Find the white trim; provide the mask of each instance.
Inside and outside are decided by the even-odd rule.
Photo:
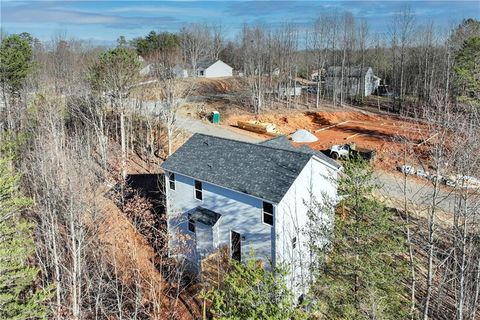
[[[265,213],[263,209],[263,204],[262,202],[261,213],[261,218],[262,224],[263,224],[272,228],[275,223],[275,216],[276,208],[274,204],[270,202],[266,201],[262,201],[268,203],[272,205],[272,224],[271,224],[264,222],[264,213]],[[267,214],[269,214],[268,212]]]
[[[195,179],[194,178],[193,189],[193,196],[194,200],[198,201],[203,203],[204,193],[203,182],[201,180]],[[196,194],[197,190],[195,185],[195,181],[197,181],[201,183],[202,185],[202,189],[200,190],[202,194],[202,199],[198,199],[196,196]]]
[[[315,155],[312,155],[312,159],[313,158],[323,164],[330,168],[335,170],[336,171],[340,171],[342,167],[341,166],[337,168],[338,167],[336,167],[324,160]]]
[[[189,229],[191,217],[191,213],[187,213],[187,231],[191,233],[196,235],[196,230],[197,228],[196,221],[192,219],[195,231],[192,231]]]
[[[229,255],[230,259],[233,259],[232,244],[232,232],[239,234],[240,238],[239,237],[240,245],[240,261],[238,262],[242,262],[242,235],[241,233],[234,230],[235,229],[230,229],[229,236],[230,240],[229,241]]]
[[[176,189],[176,178],[175,173],[171,172],[168,172],[168,178],[167,176],[168,184],[168,188],[170,191],[174,191],[175,193]],[[170,179],[170,175],[174,174],[172,175],[174,175],[173,183],[174,187],[173,189],[171,188],[170,183],[171,182],[173,182]]]

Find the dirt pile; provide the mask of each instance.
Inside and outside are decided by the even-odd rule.
[[[272,113],[257,115],[246,114],[228,117],[227,121],[231,125],[235,125],[238,120],[246,121],[254,119],[263,122],[269,122],[275,124],[279,133],[289,135],[300,129],[304,129],[310,131],[318,138],[318,142],[308,143],[311,148],[318,150],[328,150],[332,145],[339,144],[354,143],[363,148],[371,149],[377,151],[376,165],[393,171],[400,158],[405,143],[419,149],[417,154],[421,155],[422,149],[416,146],[429,137],[428,130],[424,125],[392,116],[370,114],[365,112],[351,111],[325,112],[291,112],[283,113]]]

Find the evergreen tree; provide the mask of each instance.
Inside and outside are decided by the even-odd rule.
[[[30,319],[47,318],[47,309],[44,303],[49,297],[48,291],[36,289],[34,282],[40,270],[28,264],[28,259],[34,255],[35,251],[32,236],[32,223],[18,217],[18,211],[29,204],[29,200],[18,193],[18,176],[14,174],[10,159],[0,158],[0,164],[0,319]]]
[[[33,66],[32,59],[32,49],[30,43],[32,39],[30,35],[25,33],[19,35],[13,34],[3,39],[0,46],[0,82],[5,90],[6,90],[11,94],[15,94],[22,88],[24,81],[31,71]]]
[[[456,76],[456,82],[460,101],[475,104],[473,105],[480,106],[480,37],[471,37],[465,41],[462,48],[455,57],[455,66],[454,68]]]
[[[214,319],[243,320],[250,320],[263,319],[267,320],[286,319],[301,319],[305,318],[301,310],[296,307],[292,294],[287,287],[284,278],[286,271],[282,268],[275,268],[271,271],[266,270],[260,262],[251,259],[245,264],[231,260],[231,269],[225,276],[223,285],[221,289],[211,291],[209,295],[212,301],[211,313],[213,314]]]
[[[99,53],[98,60],[89,69],[87,77],[93,89],[100,91],[109,91],[113,98],[117,99],[126,95],[130,87],[134,85],[139,76],[139,72],[141,68],[141,64],[135,51],[131,49],[123,47],[119,47],[107,51]]]
[[[313,289],[320,313],[327,315],[329,319],[404,319],[407,306],[405,288],[401,281],[406,277],[406,266],[401,256],[406,250],[400,227],[393,222],[391,212],[371,196],[372,192],[376,187],[372,182],[372,170],[366,161],[356,160],[345,163],[344,174],[339,183],[339,193],[344,197],[339,207],[345,209],[337,214],[327,255],[322,264],[321,272],[316,272],[317,276]]]

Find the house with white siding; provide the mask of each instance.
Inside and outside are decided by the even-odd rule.
[[[288,283],[298,297],[307,290],[308,270],[310,254],[305,230],[308,220],[308,212],[313,201],[322,203],[326,199],[337,201],[337,179],[340,166],[333,160],[305,146],[295,148],[285,135],[256,144],[199,134],[195,134],[161,165],[165,173],[167,219],[170,236],[169,248],[173,252],[179,252],[175,248],[180,245],[180,239],[187,239],[187,249],[180,257],[185,258],[200,272],[201,261],[216,250],[227,248],[232,259],[245,262],[254,252],[255,258],[273,264],[285,263],[289,268]],[[316,213],[331,222],[333,212],[326,210]]]
[[[380,78],[374,75],[374,73],[371,67],[345,67],[342,73],[342,67],[338,66],[333,66],[328,68],[325,77],[327,90],[334,92],[339,92],[343,89],[347,95],[352,96],[360,95],[365,97],[374,93],[376,89],[380,84]]]
[[[212,78],[219,77],[231,77],[233,74],[233,68],[227,64],[220,60],[215,61],[205,60],[204,61],[200,61],[197,65],[195,72],[198,77]]]

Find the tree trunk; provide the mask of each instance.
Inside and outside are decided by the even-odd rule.
[[[121,140],[121,158],[122,156],[121,168],[122,176],[123,180],[126,180],[127,176],[126,165],[127,156],[126,151],[126,144],[125,123],[125,116],[123,108],[122,109],[120,115],[120,120]]]

